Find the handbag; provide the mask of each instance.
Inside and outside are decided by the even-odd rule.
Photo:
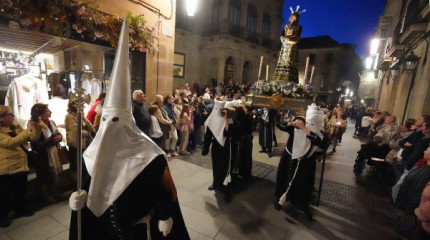
[[[67,146],[57,146],[57,152],[60,162],[62,165],[70,163],[69,162],[69,152],[67,148],[65,147]]]

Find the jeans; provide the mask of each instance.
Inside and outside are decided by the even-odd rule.
[[[176,151],[176,146],[178,139],[177,131],[176,127],[172,125],[171,128],[171,130],[169,132],[169,138],[165,140],[165,146],[166,150]]]
[[[410,170],[405,169],[399,180],[397,182],[392,188],[392,199],[395,204],[396,202],[397,196],[399,192],[401,185],[403,182],[406,176],[408,175],[409,171]]]

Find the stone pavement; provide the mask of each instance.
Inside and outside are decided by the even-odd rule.
[[[276,178],[276,167],[287,138],[286,134],[277,132],[279,146],[275,150],[275,156],[269,159],[267,155],[258,153],[258,138],[254,137],[253,158],[254,156],[253,174],[254,178],[246,183],[242,183],[234,185],[233,200],[229,203],[225,203],[222,196],[215,192],[206,190],[212,181],[211,161],[209,156],[204,157],[197,152],[189,156],[183,156],[170,160],[169,164],[178,192],[178,197],[186,224],[192,240],[221,239],[237,240],[244,239],[296,239],[300,240],[321,239],[402,239],[393,232],[394,222],[381,212],[390,207],[388,195],[388,186],[381,184],[379,177],[366,174],[356,178],[352,172],[354,162],[359,146],[358,140],[352,138],[353,125],[350,124],[342,142],[337,148],[337,152],[327,157],[325,174],[320,206],[313,206],[314,221],[309,221],[303,213],[288,205],[281,211],[276,211],[273,206],[274,183]],[[68,230],[70,215],[67,200],[44,208],[31,217],[15,219],[9,228],[0,229],[0,240],[43,240],[47,239],[56,240],[68,239]],[[319,162],[317,173],[318,178],[321,164]]]

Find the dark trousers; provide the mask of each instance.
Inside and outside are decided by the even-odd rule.
[[[8,218],[8,214],[12,207],[14,208],[15,212],[25,211],[26,207],[25,203],[24,198],[27,188],[27,172],[19,172],[21,173],[2,175],[0,177],[0,221],[3,221]]]

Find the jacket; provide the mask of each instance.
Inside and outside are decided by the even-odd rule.
[[[24,130],[21,126],[17,125],[11,125],[11,129],[6,129],[0,128],[0,175],[5,175],[12,174],[29,171],[27,160],[27,156],[23,149],[19,146],[22,145],[27,146],[28,140],[35,135],[28,130]],[[12,137],[8,134],[12,132],[12,129],[14,129],[17,136],[16,137]]]
[[[149,134],[149,130],[151,126],[151,116],[149,113],[145,103],[141,103],[134,101],[132,101],[132,110],[133,116],[136,122],[137,127],[143,132],[147,135]]]
[[[78,133],[77,128],[77,114],[75,113],[68,113],[65,118],[66,138],[68,147],[72,147],[77,148],[77,137]],[[90,144],[91,140],[91,132],[93,132],[93,128],[91,124],[88,120],[84,118],[82,122],[82,147],[85,149]]]
[[[425,167],[420,167],[411,171],[405,178],[400,188],[396,201],[396,206],[407,213],[413,213],[415,208],[419,206],[423,190],[426,185],[430,180],[430,166]]]
[[[406,161],[406,169],[410,170],[418,160],[422,158],[424,154],[424,151],[429,147],[430,141],[430,136],[426,136],[418,142],[414,147],[411,154],[410,155]]]

